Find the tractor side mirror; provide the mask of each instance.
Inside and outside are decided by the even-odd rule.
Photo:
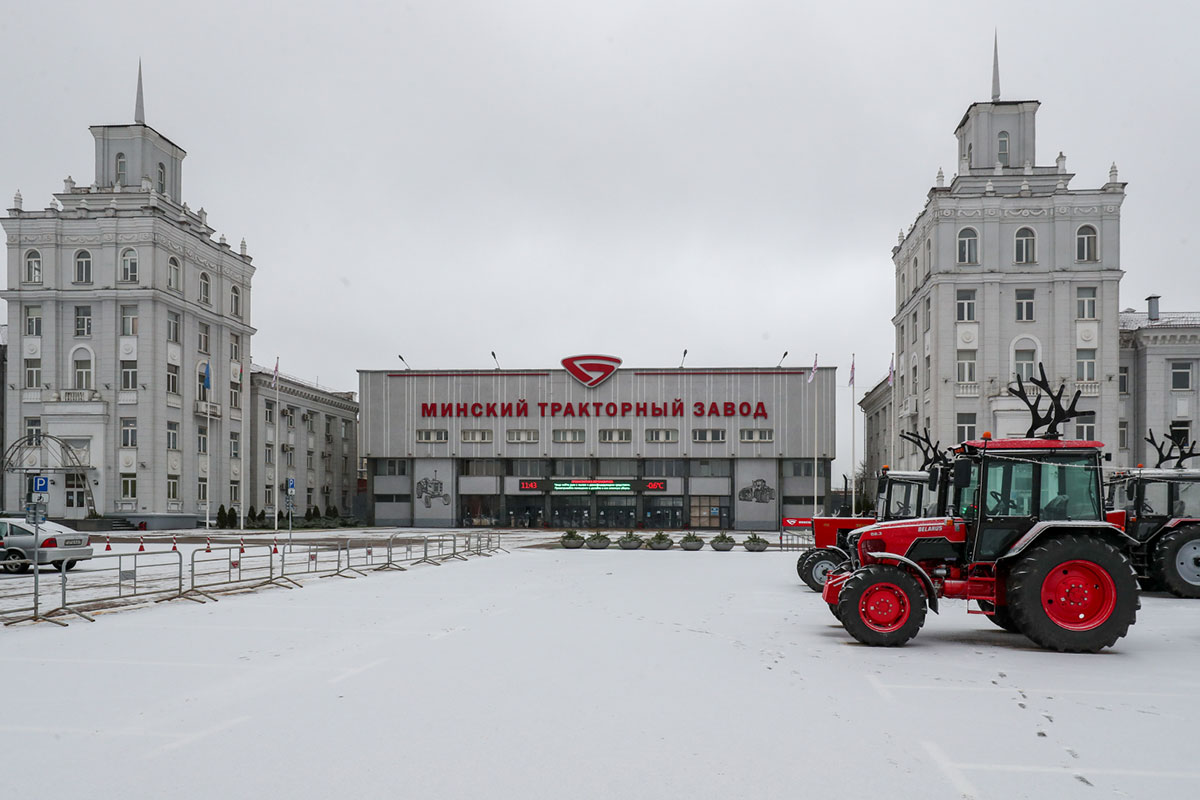
[[[973,464],[970,460],[965,458],[957,460],[954,464],[953,473],[953,484],[956,489],[960,489],[965,488],[970,485]]]

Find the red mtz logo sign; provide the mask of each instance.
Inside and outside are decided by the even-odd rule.
[[[601,355],[579,355],[564,358],[561,363],[569,374],[585,386],[591,388],[598,386],[613,375],[622,362],[619,358]]]

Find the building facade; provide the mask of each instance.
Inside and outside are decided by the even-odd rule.
[[[295,493],[291,495],[295,514],[316,507],[323,513],[331,508],[344,517],[355,514],[358,464],[357,447],[357,423],[358,405],[353,392],[338,392],[256,365],[250,371],[251,407],[251,439],[254,449],[250,459],[250,481],[254,492],[248,501],[255,509],[265,511],[268,519],[280,512],[287,513],[288,479]]]
[[[1107,183],[1097,188],[1075,188],[1061,152],[1052,165],[1039,166],[1035,149],[1037,101],[1001,101],[997,73],[991,101],[971,104],[954,132],[958,143],[958,173],[947,186],[940,173],[913,225],[893,250],[896,289],[894,419],[890,434],[928,429],[932,438],[949,444],[989,431],[998,436],[1022,435],[1028,424],[1028,409],[1005,389],[1018,375],[1028,382],[1043,364],[1050,384],[1083,393],[1078,408],[1095,412],[1095,417],[1076,420],[1067,435],[1116,443],[1118,428],[1120,221],[1125,186],[1112,166]],[[894,467],[909,469],[920,465],[921,455],[912,444],[896,440]]]
[[[829,491],[829,466],[835,454],[835,369],[821,368],[810,383],[808,369],[617,369],[618,358],[590,356],[564,359],[564,369],[464,371],[360,371],[362,454],[366,462],[369,503],[374,524],[444,527],[468,525],[634,528],[700,527],[751,530],[778,530],[781,516],[806,516],[825,508]]]
[[[25,444],[12,453],[6,468],[23,475],[50,474],[49,515],[70,520],[94,515],[119,516],[154,527],[192,526],[220,505],[240,509],[248,475],[244,453],[251,436],[246,407],[254,267],[243,242],[239,251],[231,248],[223,236],[214,241],[204,210],[192,211],[182,199],[182,167],[185,151],[144,122],[140,75],[134,124],[94,126],[95,181],[79,186],[70,178],[44,209],[26,210],[19,192],[2,223],[7,237],[7,284],[1,295],[7,302],[14,348],[7,371],[4,423],[9,443],[24,437]],[[28,480],[9,480],[4,489],[5,508],[21,508],[29,492]]]

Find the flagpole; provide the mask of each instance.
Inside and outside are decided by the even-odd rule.
[[[814,421],[813,454],[814,467],[813,471],[814,483],[813,506],[813,515],[814,521],[817,516],[817,501],[819,485],[818,462],[817,458],[818,448],[818,413],[819,399],[818,386],[814,386]],[[817,363],[815,358],[814,360],[813,377],[815,378]]]
[[[851,412],[850,417],[852,437],[851,491],[851,495],[852,511],[851,516],[856,516],[856,448],[855,391],[854,376],[855,356],[852,352],[852,362],[850,378],[850,386]]]
[[[892,360],[891,373],[889,377],[890,399],[892,410],[893,419],[889,421],[890,436],[889,438],[890,450],[889,465],[895,466],[895,447],[896,429],[898,417],[898,411],[895,400],[894,359],[896,354],[892,353]]]
[[[275,392],[274,437],[274,456],[275,466],[274,473],[276,486],[273,495],[275,499],[274,506],[274,529],[277,533],[279,527],[279,513],[281,505],[280,501],[284,485],[278,479],[281,466],[280,461],[280,426],[281,414],[278,372],[278,355],[274,375]]]
[[[211,428],[211,359],[206,365],[206,389],[207,393],[205,406],[206,414],[206,488],[207,486],[205,527],[207,532],[210,527],[211,500],[213,485],[211,470],[211,451],[214,437]]]

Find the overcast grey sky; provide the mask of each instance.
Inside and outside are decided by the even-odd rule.
[[[0,52],[7,124],[0,126],[0,199],[22,190],[26,209],[45,207],[68,173],[83,184],[95,178],[90,124],[132,123],[138,57],[144,61],[146,122],[185,148],[183,197],[235,244],[245,236],[255,263],[253,360],[342,390],[358,390],[355,369],[397,368],[399,353],[415,368],[487,368],[494,350],[504,368],[555,366],[563,356],[584,352],[613,353],[630,366],[675,366],[686,347],[689,366],[774,366],[786,349],[790,366],[838,365],[841,385],[855,351],[861,391],[885,375],[891,350],[892,245],[919,212],[938,168],[956,172],[954,129],[970,102],[990,99],[992,30],[999,30],[1002,98],[1039,100],[1038,163],[1051,164],[1061,149],[1078,188],[1101,186],[1114,160],[1129,185],[1122,216],[1122,307],[1143,308],[1147,293],[1163,294],[1163,310],[1200,310],[1195,251],[1196,195],[1189,183],[1200,173],[1197,5],[1114,2],[901,3],[697,2],[223,2],[198,3],[9,2],[0,18]],[[850,394],[839,398],[839,471],[848,470]]]

